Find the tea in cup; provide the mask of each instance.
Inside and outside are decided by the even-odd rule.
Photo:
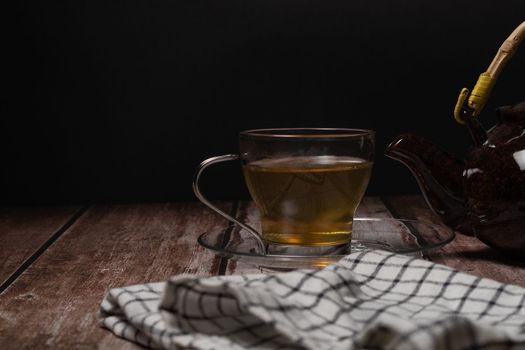
[[[349,243],[351,239],[354,214],[366,190],[372,170],[374,151],[374,132],[369,130],[353,129],[259,129],[240,132],[240,155],[229,155],[216,157],[202,162],[199,173],[212,163],[240,158],[245,181],[251,196],[260,212],[262,233],[248,227],[263,243],[300,246],[335,246]],[[201,201],[225,217],[246,228],[244,224],[239,222],[209,203],[198,190],[198,176],[194,185],[195,192]]]

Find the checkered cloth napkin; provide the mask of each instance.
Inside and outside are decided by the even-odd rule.
[[[203,278],[191,276],[176,276],[167,282],[138,285],[110,290],[102,304],[99,314],[102,325],[119,336],[153,348],[234,349],[525,349],[525,289],[462,273],[451,268],[415,258],[381,251],[371,251],[352,254],[338,262],[321,270],[302,270],[270,275],[252,275]]]

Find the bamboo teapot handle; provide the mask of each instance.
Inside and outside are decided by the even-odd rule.
[[[525,36],[525,21],[519,25],[503,43],[498,50],[487,71],[480,75],[476,84],[469,96],[469,91],[466,87],[462,89],[458,98],[454,111],[454,116],[457,122],[464,124],[464,120],[465,116],[474,117],[478,116],[485,105],[489,97],[493,87],[503,68],[509,59],[513,56],[519,45]]]

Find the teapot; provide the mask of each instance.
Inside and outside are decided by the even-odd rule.
[[[473,235],[489,246],[509,252],[525,252],[525,101],[512,106],[499,107],[496,111],[499,120],[496,125],[486,131],[479,121],[478,117],[503,66],[512,55],[525,35],[525,22],[522,22],[503,44],[486,72],[482,73],[470,95],[468,89],[463,89],[460,93],[454,112],[455,120],[466,126],[474,142],[462,161],[428,140],[413,134],[404,134],[399,136],[390,143],[385,152],[387,156],[404,164],[414,175],[428,205],[446,225],[450,226],[462,233]]]

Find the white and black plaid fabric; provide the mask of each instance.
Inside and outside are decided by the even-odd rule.
[[[103,302],[99,314],[103,326],[122,337],[153,348],[232,349],[519,349],[525,349],[525,289],[462,273],[451,268],[415,258],[379,251],[370,251],[350,255],[337,263],[320,270],[303,270],[271,275],[254,275],[200,278],[192,276],[178,276],[165,283],[155,283],[112,289]]]

